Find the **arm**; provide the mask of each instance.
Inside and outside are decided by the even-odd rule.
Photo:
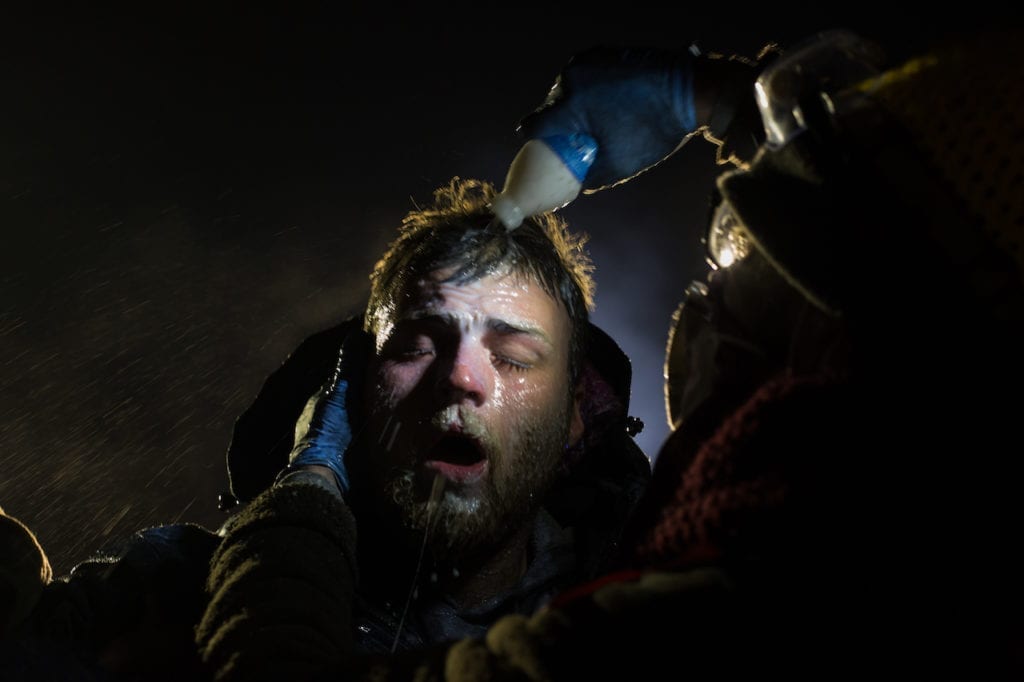
[[[749,159],[764,133],[752,89],[762,61],[775,49],[769,45],[755,61],[741,57],[699,53],[696,49],[666,50],[643,48],[596,47],[574,56],[559,75],[543,104],[520,122],[517,133],[527,139],[561,137],[583,134],[596,140],[598,151],[583,186],[585,191],[593,192],[625,181],[645,171],[669,157],[691,137],[699,132],[719,147],[719,161],[740,164]]]
[[[223,542],[213,556],[205,589],[209,601],[195,635],[203,662],[218,680],[283,679],[306,679],[328,669],[337,668],[351,657],[353,646],[352,600],[357,581],[355,521],[342,496],[350,486],[343,456],[352,438],[347,401],[350,383],[361,369],[365,354],[364,337],[356,332],[344,342],[330,377],[308,402],[298,422],[289,463],[269,489],[260,494],[225,525]]]
[[[308,679],[323,670],[342,665],[352,654],[352,596],[358,579],[355,559],[356,523],[332,481],[312,472],[298,471],[283,478],[244,508],[227,525],[224,539],[212,558],[206,589],[209,601],[195,634],[203,662],[217,680]]]

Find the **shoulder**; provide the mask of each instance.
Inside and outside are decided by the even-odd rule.
[[[15,628],[29,613],[38,599],[44,587],[52,579],[52,571],[47,557],[32,531],[19,520],[6,514],[0,507],[0,635]]]

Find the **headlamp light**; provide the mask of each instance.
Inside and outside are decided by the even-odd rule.
[[[709,225],[708,233],[705,239],[707,260],[714,269],[726,268],[748,256],[751,246],[750,241],[741,223],[728,202],[722,201],[717,205]]]

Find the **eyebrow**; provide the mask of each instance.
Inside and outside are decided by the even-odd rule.
[[[550,347],[554,345],[546,333],[538,327],[530,325],[514,325],[504,320],[491,318],[487,322],[487,327],[499,334],[511,336],[516,335],[523,335],[538,339]]]
[[[522,322],[512,323],[506,320],[497,318],[487,318],[486,327],[493,332],[505,336],[526,336],[538,340],[551,348],[555,347],[553,341],[543,329],[537,326]],[[424,309],[410,312],[412,313],[405,319],[418,321],[437,322],[448,325],[455,325],[459,321],[457,317],[449,313]]]

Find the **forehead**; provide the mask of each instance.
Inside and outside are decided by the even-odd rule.
[[[404,302],[396,312],[396,321],[436,314],[453,317],[465,322],[500,320],[516,326],[531,327],[545,331],[552,340],[569,333],[569,315],[561,301],[548,294],[540,284],[530,278],[515,272],[498,272],[470,282],[458,283],[444,281],[450,270],[439,270],[411,282],[402,298]]]

